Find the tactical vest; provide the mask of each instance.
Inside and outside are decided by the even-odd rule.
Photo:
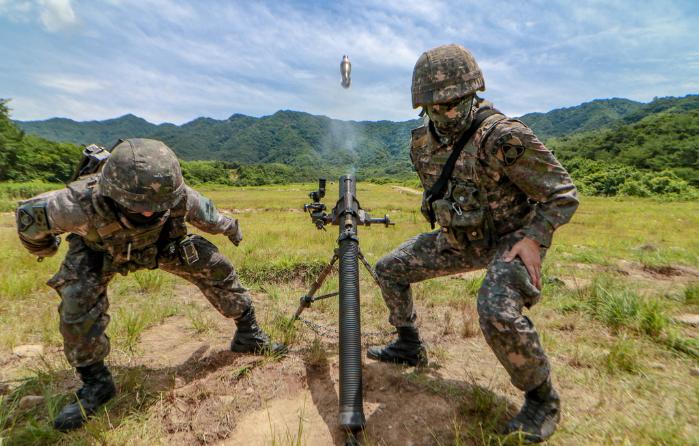
[[[432,207],[437,221],[451,246],[458,248],[470,243],[491,243],[496,235],[486,194],[479,175],[479,148],[474,145],[475,133],[465,145],[455,164],[444,198],[433,202]],[[429,191],[438,180],[452,151],[452,146],[441,144],[435,136],[432,123],[426,120],[426,124],[413,130],[411,141],[410,156],[425,191]],[[482,134],[480,140],[484,141],[497,123],[506,118],[503,114],[496,114],[486,119],[480,127]]]
[[[95,251],[106,252],[104,270],[119,272],[124,275],[131,271],[144,268],[153,269],[158,267],[157,259],[160,247],[164,247],[170,241],[181,239],[187,235],[187,229],[185,221],[186,209],[186,198],[181,199],[175,208],[169,210],[153,224],[146,226],[136,226],[115,211],[97,191],[99,174],[72,182],[68,186],[90,222],[90,230],[83,238],[87,246]]]

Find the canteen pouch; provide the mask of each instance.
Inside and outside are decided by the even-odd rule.
[[[451,227],[452,221],[452,215],[453,211],[452,202],[444,199],[433,201],[432,208],[435,216],[435,220],[441,227],[446,228]]]
[[[450,202],[452,214],[451,217],[451,228],[466,235],[469,241],[478,241],[484,238],[483,226],[484,228],[485,215],[480,202],[479,191],[475,185],[458,183],[453,186],[451,193],[452,202]]]

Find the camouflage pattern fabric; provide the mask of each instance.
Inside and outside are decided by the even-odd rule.
[[[451,178],[455,181],[471,181],[476,177],[487,198],[497,234],[504,234],[522,228],[527,236],[546,247],[550,246],[553,232],[556,228],[569,221],[578,206],[577,192],[568,173],[544,145],[524,123],[514,119],[502,119],[502,115],[495,115],[485,120],[469,142],[457,161]],[[412,132],[410,155],[424,189],[429,191],[439,177],[452,149],[451,145],[442,143],[435,133],[430,121],[426,119],[425,124]],[[492,103],[479,99],[476,107],[491,107]]]
[[[485,89],[484,79],[477,63],[470,51],[460,45],[451,44],[440,46],[423,53],[414,66],[411,90],[413,108],[438,103],[447,103],[464,97]]]
[[[460,250],[453,249],[442,235],[442,230],[417,235],[381,259],[375,266],[383,296],[390,313],[389,322],[396,327],[415,327],[416,317],[410,284],[437,277],[487,268],[487,273],[478,295],[477,305],[481,328],[486,340],[510,375],[514,385],[527,392],[545,380],[549,373],[549,365],[532,322],[522,314],[522,309],[531,307],[540,299],[540,293],[534,286],[523,264],[518,258],[508,263],[501,259],[502,254],[524,236],[520,231],[501,239],[497,246],[491,248],[470,246]]]
[[[59,271],[48,283],[61,297],[59,312],[61,317],[60,330],[63,336],[66,357],[73,366],[86,366],[104,358],[109,352],[109,341],[104,332],[109,321],[107,291],[108,283],[116,272],[124,274],[141,269],[158,267],[181,277],[196,285],[217,310],[226,317],[236,318],[252,306],[248,292],[241,286],[234,268],[228,259],[217,251],[215,246],[200,236],[187,235],[187,222],[210,234],[223,234],[236,244],[242,238],[238,222],[218,212],[212,201],[184,184],[182,197],[174,207],[165,211],[162,216],[146,226],[134,224],[107,203],[99,193],[100,174],[71,183],[67,188],[46,193],[20,203],[17,210],[18,234],[27,251],[39,256],[48,256],[56,254],[58,234],[68,233],[69,250]],[[198,260],[188,264],[181,259],[181,250],[168,248],[184,240],[185,235],[195,248]],[[46,215],[40,222],[35,215]]]
[[[86,245],[82,237],[72,234],[67,237],[69,249],[58,273],[49,280],[48,284],[56,290],[62,299],[59,306],[60,322],[60,330],[64,340],[64,352],[70,364],[75,367],[87,366],[105,358],[110,350],[109,339],[105,333],[110,318],[107,312],[109,305],[107,294],[107,287],[115,272],[103,269],[105,253],[93,250]],[[240,283],[236,271],[228,259],[220,253],[214,245],[204,238],[196,235],[189,237],[197,251],[199,259],[188,266],[177,254],[167,256],[161,255],[158,259],[159,267],[196,285],[213,306],[225,317],[234,318],[238,317],[253,305],[249,293]]]
[[[522,122],[495,114],[485,120],[468,143],[457,160],[450,184],[476,186],[485,197],[483,201],[492,223],[494,243],[472,242],[457,231],[453,225],[412,238],[378,261],[376,269],[383,295],[390,312],[389,322],[396,327],[415,327],[416,317],[411,291],[411,284],[436,277],[487,268],[487,274],[476,299],[481,329],[487,342],[509,374],[514,385],[525,392],[533,389],[546,380],[550,372],[550,366],[533,324],[522,312],[523,308],[529,308],[540,300],[540,292],[534,285],[525,267],[518,257],[509,263],[502,260],[503,254],[525,236],[540,244],[542,259],[551,243],[554,230],[569,221],[578,206],[577,193],[569,175],[552,154]],[[412,132],[410,156],[425,191],[429,191],[438,179],[453,147],[438,137],[430,120],[426,116],[425,124]],[[479,98],[475,108],[493,105]]]
[[[115,146],[105,164],[100,177],[99,185],[102,195],[111,198],[123,206],[137,212],[149,211],[158,212],[173,208],[182,197],[185,192],[185,185],[178,159],[172,150],[160,141],[151,139],[134,138],[124,140]]]

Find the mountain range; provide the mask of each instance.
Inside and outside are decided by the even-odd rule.
[[[359,169],[369,169],[387,176],[409,172],[410,168],[407,152],[411,129],[420,124],[418,119],[400,122],[384,121],[343,121],[296,111],[282,110],[268,116],[257,118],[236,113],[223,120],[202,117],[181,125],[165,123],[156,125],[131,114],[110,120],[78,122],[63,117],[39,121],[15,121],[16,125],[27,133],[54,141],[111,146],[120,138],[147,137],[163,140],[184,160],[217,160],[231,163],[254,164],[277,163],[314,169],[330,166],[353,166]],[[572,107],[556,109],[545,113],[530,113],[517,118],[524,122],[563,159],[583,154],[586,158],[619,161],[641,168],[654,169],[670,168],[692,183],[699,184],[697,157],[699,146],[699,95],[689,95],[682,97],[656,98],[647,104],[622,98],[598,99]]]

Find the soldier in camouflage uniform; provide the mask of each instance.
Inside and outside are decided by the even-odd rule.
[[[368,358],[419,366],[427,363],[426,352],[418,332],[410,285],[414,283],[436,277],[487,268],[487,273],[477,299],[480,326],[489,345],[509,374],[514,385],[525,392],[525,403],[519,414],[506,424],[505,433],[522,431],[529,441],[540,442],[552,435],[560,416],[560,399],[552,385],[549,364],[532,321],[521,312],[539,302],[541,286],[541,264],[555,229],[569,221],[578,206],[576,190],[567,172],[524,123],[504,116],[474,93],[484,89],[484,80],[475,60],[467,49],[454,44],[437,47],[422,54],[416,64],[413,75],[412,94],[413,107],[422,107],[425,115],[424,125],[412,131],[410,155],[425,191],[422,210],[432,223],[436,220],[441,229],[414,237],[378,261],[376,268],[385,301],[390,311],[389,322],[398,329],[398,338],[386,346],[369,348]],[[457,141],[463,146],[442,196],[430,197],[431,190],[437,181]]]
[[[208,233],[225,235],[237,246],[243,238],[238,221],[220,214],[212,202],[185,184],[176,155],[161,141],[145,139],[129,139],[120,142],[112,151],[101,172],[70,183],[67,188],[43,194],[21,203],[16,212],[20,240],[32,254],[42,257],[54,255],[59,247],[61,233],[67,233],[68,251],[59,271],[47,283],[60,294],[60,330],[64,340],[64,352],[70,364],[75,367],[84,384],[77,394],[77,400],[65,406],[53,422],[58,430],[79,428],[85,421],[85,416],[92,414],[116,393],[112,377],[103,360],[110,351],[109,337],[104,333],[110,319],[108,312],[107,285],[116,273],[126,274],[135,270],[160,268],[194,283],[221,314],[235,320],[237,328],[230,349],[237,352],[285,352],[285,346],[272,343],[257,324],[250,294],[240,283],[233,265],[213,244],[201,236],[188,234],[187,222]]]

